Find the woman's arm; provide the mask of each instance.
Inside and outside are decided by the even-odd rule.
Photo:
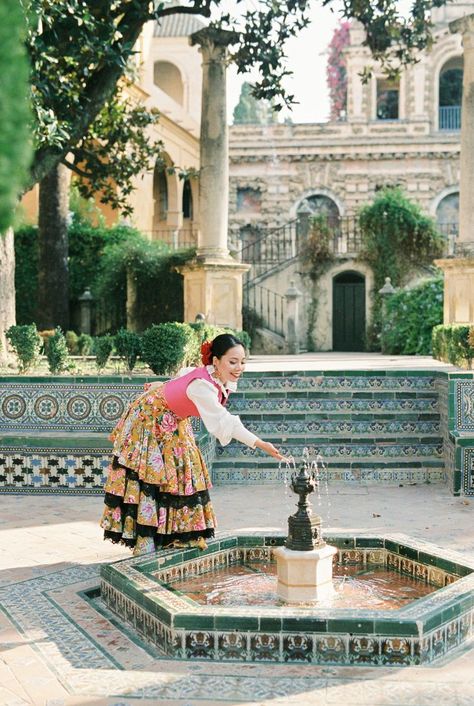
[[[217,437],[222,445],[226,445],[234,438],[252,448],[259,448],[270,455],[280,460],[284,458],[270,442],[263,441],[244,426],[239,417],[228,412],[219,402],[216,388],[210,383],[201,379],[197,379],[188,384],[187,395],[194,403],[207,430],[212,434]]]

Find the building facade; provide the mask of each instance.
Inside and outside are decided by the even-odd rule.
[[[365,327],[370,320],[373,280],[370,269],[357,259],[359,243],[355,216],[359,208],[372,200],[379,188],[397,185],[439,222],[449,252],[457,232],[459,201],[459,165],[463,56],[460,36],[450,33],[448,24],[451,20],[474,11],[474,2],[455,2],[433,11],[435,41],[432,49],[419,56],[419,61],[402,72],[399,81],[389,81],[372,59],[369,51],[363,44],[364,32],[358,25],[351,25],[349,45],[345,51],[347,76],[347,109],[338,120],[320,124],[236,125],[230,129],[230,219],[233,248],[254,265],[246,288],[247,304],[262,314],[266,327],[279,334],[284,326],[279,310],[285,308],[282,298],[290,280],[294,280],[302,293],[300,337],[301,345],[306,347],[309,321],[317,301],[316,319],[311,344],[318,350],[362,350]],[[304,229],[302,223],[307,214],[325,213],[335,233],[332,244],[335,261],[314,286],[300,274],[301,262],[298,256]],[[372,66],[372,78],[363,84],[360,74],[365,66]],[[348,336],[343,328],[352,320],[352,333]]]

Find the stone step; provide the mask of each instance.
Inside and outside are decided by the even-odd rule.
[[[421,458],[438,460],[442,458],[443,448],[442,439],[438,438],[436,442],[430,442],[415,444],[410,440],[406,443],[396,443],[389,441],[374,442],[347,439],[347,440],[318,441],[310,444],[302,443],[298,440],[289,439],[277,445],[283,456],[292,456],[296,459],[302,459],[305,454],[309,455],[310,460],[320,456],[326,464],[330,460],[338,459],[342,461],[354,459],[361,459],[370,460],[379,458],[388,459],[411,459],[416,460]],[[258,449],[254,449],[239,443],[233,442],[224,447],[218,446],[217,451],[216,461],[223,460],[230,462],[247,460],[251,463],[262,464],[269,458]]]
[[[239,382],[239,392],[233,394],[233,396],[243,393],[254,392],[284,392],[291,393],[299,391],[324,392],[336,393],[341,392],[376,391],[405,392],[436,391],[437,377],[430,371],[413,371],[413,375],[406,371],[388,371],[388,375],[383,371],[339,371],[323,372],[309,371],[305,372],[297,371],[274,373],[246,373]]]
[[[310,420],[289,419],[275,420],[246,418],[246,415],[241,415],[248,429],[266,439],[274,439],[290,437],[296,439],[314,439],[316,435],[344,437],[348,435],[356,435],[360,437],[373,437],[374,435],[392,438],[399,441],[407,435],[415,441],[420,441],[433,436],[439,439],[440,425],[439,420],[423,420],[415,419],[411,420],[395,418],[387,420],[377,418],[363,419],[325,419],[317,418]]]
[[[386,483],[406,484],[423,483],[445,483],[446,477],[444,462],[440,460],[427,462],[414,461],[368,462],[354,461],[350,463],[332,462],[327,463],[324,469],[320,471],[319,476],[322,490],[325,486],[325,482]],[[286,467],[268,460],[260,464],[234,463],[230,464],[226,461],[214,461],[212,472],[212,480],[215,485],[246,484],[287,483],[291,473]]]
[[[437,395],[405,398],[374,397],[366,398],[338,398],[330,396],[322,398],[314,397],[292,397],[284,398],[265,395],[260,398],[249,398],[245,397],[233,399],[229,405],[229,412],[236,414],[243,415],[247,418],[260,414],[265,416],[319,413],[332,414],[352,414],[357,413],[377,415],[381,414],[438,413],[438,402]]]

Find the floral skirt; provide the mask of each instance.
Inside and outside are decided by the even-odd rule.
[[[133,547],[135,555],[153,552],[177,539],[187,541],[201,537],[208,538],[214,536],[215,518],[208,491],[212,486],[206,465],[197,446],[189,419],[178,419],[168,408],[159,388],[153,391],[149,390],[132,403],[110,436],[114,443],[112,460],[107,471],[107,480],[105,486],[105,506],[100,525],[104,530],[104,538]]]

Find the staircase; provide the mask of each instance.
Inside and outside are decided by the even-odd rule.
[[[232,395],[229,410],[240,416],[245,426],[266,440],[270,440],[286,455],[292,455],[297,463],[303,456],[303,450],[307,447],[311,459],[321,456],[326,469],[323,474],[329,481],[418,483],[445,482],[445,470],[437,391],[433,374],[427,371],[413,370],[384,371],[247,373],[239,384],[239,392]],[[216,484],[239,483],[269,483],[285,480],[286,468],[258,450],[253,450],[236,441],[225,447],[218,447],[213,467],[213,479]]]

